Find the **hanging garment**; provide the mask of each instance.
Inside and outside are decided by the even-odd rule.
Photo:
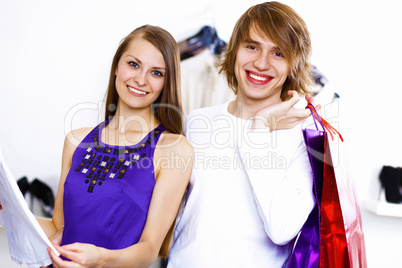
[[[204,51],[185,60],[181,61],[181,68],[182,86],[181,85],[183,110],[185,116],[195,109],[200,108],[218,105],[234,99],[234,93],[228,86],[224,76],[219,74],[219,69],[217,65],[220,58],[216,54],[212,53],[206,48]]]

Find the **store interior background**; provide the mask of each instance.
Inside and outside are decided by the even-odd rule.
[[[205,24],[215,27],[221,39],[228,41],[235,22],[248,7],[261,1],[204,0],[140,1],[125,0],[107,1],[90,0],[84,1],[16,0],[12,1],[0,1],[0,145],[2,154],[16,179],[26,175],[31,180],[39,178],[50,185],[56,193],[59,177],[62,149],[65,136],[70,130],[84,126],[95,126],[102,118],[101,106],[108,81],[110,63],[120,40],[135,28],[144,24],[158,25],[170,31],[178,42],[196,34]],[[400,30],[402,19],[398,2],[391,0],[378,1],[366,0],[347,1],[295,0],[282,1],[294,8],[306,22],[312,37],[313,52],[311,61],[327,78],[331,86],[340,96],[337,115],[326,119],[335,124],[345,139],[349,166],[360,202],[365,235],[368,267],[393,267],[401,260],[402,236],[401,230],[402,215],[384,216],[369,211],[361,205],[367,200],[377,200],[380,189],[378,175],[383,165],[402,166],[401,109],[402,86],[399,80],[402,70],[402,37]],[[13,267],[7,249],[5,232],[1,229],[0,246],[0,267]]]

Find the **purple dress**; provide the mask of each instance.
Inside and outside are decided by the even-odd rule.
[[[145,136],[138,144],[126,147],[103,144],[100,135],[107,122],[103,122],[93,129],[84,139],[74,152],[72,160],[72,166],[66,178],[64,186],[64,197],[63,204],[65,225],[61,245],[77,242],[92,244],[109,249],[121,249],[132,245],[138,242],[145,225],[149,206],[155,183],[153,159],[155,147],[161,134],[165,129],[161,124]]]

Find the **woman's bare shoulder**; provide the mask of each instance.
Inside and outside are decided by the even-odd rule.
[[[82,127],[84,128],[75,129],[69,132],[66,136],[65,142],[67,143],[68,142],[71,146],[76,147],[80,144],[83,139],[90,133],[93,128],[94,127]]]
[[[187,140],[185,136],[180,134],[166,133],[164,133],[161,137],[157,148],[163,152],[162,154],[168,154],[172,152],[177,154],[184,155],[192,156],[193,154],[193,149],[189,142]]]

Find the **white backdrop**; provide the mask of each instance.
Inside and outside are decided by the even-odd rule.
[[[57,188],[64,137],[69,130],[83,126],[94,126],[103,115],[99,113],[108,81],[110,64],[116,48],[121,39],[135,28],[143,24],[154,24],[169,30],[178,42],[193,35],[205,24],[215,26],[221,39],[228,41],[235,22],[248,7],[261,1],[208,0],[156,1],[101,0],[71,1],[37,0],[0,0],[0,144],[2,152],[16,179],[27,174],[30,180],[37,177],[49,183],[53,188]],[[336,123],[347,143],[352,169],[360,200],[376,196],[378,191],[378,174],[382,165],[402,166],[402,148],[400,123],[402,87],[398,79],[402,70],[401,33],[402,20],[398,1],[346,0],[331,1],[313,0],[295,1],[281,1],[291,6],[304,18],[311,32],[313,45],[312,63],[322,71],[341,97],[339,103],[339,118],[330,119]],[[400,260],[401,236],[396,233],[402,223],[402,219],[381,217],[362,211],[370,267],[395,267],[391,264]]]

